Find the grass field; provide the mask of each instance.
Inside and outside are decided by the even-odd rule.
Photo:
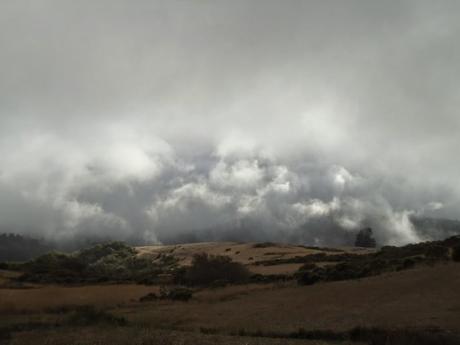
[[[195,287],[193,297],[189,302],[160,299],[147,302],[139,302],[140,297],[152,292],[158,294],[160,289],[158,285],[120,284],[97,284],[74,286],[25,283],[17,286],[12,283],[18,273],[0,270],[0,344],[227,344],[357,344],[370,342],[344,338],[355,328],[386,330],[441,330],[448,333],[460,334],[460,264],[449,261],[360,279],[320,283],[308,286],[297,285],[294,280],[261,284],[252,283],[211,288]],[[292,257],[317,253],[322,250],[282,245],[265,245],[258,248],[251,244],[222,243],[213,245],[208,243],[195,245],[140,248],[137,254],[155,257],[160,251],[177,252],[183,265],[187,265],[194,253],[205,250],[211,253],[236,256],[249,267],[262,274],[289,273],[296,270],[300,264],[258,265],[253,263],[270,259]],[[91,306],[98,311],[82,312],[79,306]],[[456,344],[454,340],[450,342],[441,340],[432,344]],[[341,249],[347,253],[353,249]],[[387,344],[375,342],[371,344]]]

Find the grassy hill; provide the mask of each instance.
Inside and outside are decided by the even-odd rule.
[[[361,248],[321,248],[269,243],[200,243],[165,246],[148,246],[132,248],[120,243],[111,243],[96,246],[70,254],[49,254],[8,270],[0,271],[0,336],[0,343],[11,344],[321,344],[460,344],[460,263],[457,258],[460,238],[453,237],[446,240],[399,247],[385,247],[378,250]],[[239,279],[231,280],[228,275],[236,266]],[[139,274],[151,276],[147,283],[139,280]],[[313,283],[305,278],[319,276]],[[175,277],[184,279],[179,284]],[[61,279],[69,276],[77,279]],[[94,279],[103,275],[103,280]]]

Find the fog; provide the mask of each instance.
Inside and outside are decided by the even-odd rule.
[[[56,240],[71,241],[78,237],[102,237],[151,243],[184,239],[205,240],[233,239],[290,241],[322,245],[346,243],[360,228],[371,225],[379,244],[401,244],[428,239],[414,228],[410,217],[419,216],[459,219],[460,194],[458,149],[460,145],[460,63],[460,4],[456,1],[250,1],[23,1],[0,2],[0,231],[14,232]]]

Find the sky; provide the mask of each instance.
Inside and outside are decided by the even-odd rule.
[[[456,1],[335,1],[207,0],[157,1],[83,0],[79,1],[5,0],[0,2],[0,230],[59,240],[96,236],[153,243],[173,239],[177,236],[204,234],[202,240],[220,240],[232,233],[242,240],[268,239],[319,244],[338,243],[362,228],[371,225],[380,244],[401,244],[426,240],[412,225],[411,216],[460,218],[459,150],[460,144],[460,3]]]

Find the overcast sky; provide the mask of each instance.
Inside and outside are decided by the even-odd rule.
[[[364,226],[372,226],[380,243],[398,244],[423,240],[410,223],[411,214],[460,219],[460,158],[460,1],[320,1],[218,0],[150,1],[84,0],[78,1],[4,0],[0,2],[0,231],[18,232],[58,239],[69,239],[77,235],[134,238],[152,242],[181,233],[238,224],[249,219],[261,233],[280,239],[302,225],[306,242],[327,243],[329,234],[309,230],[308,225],[324,221],[350,234]]]

